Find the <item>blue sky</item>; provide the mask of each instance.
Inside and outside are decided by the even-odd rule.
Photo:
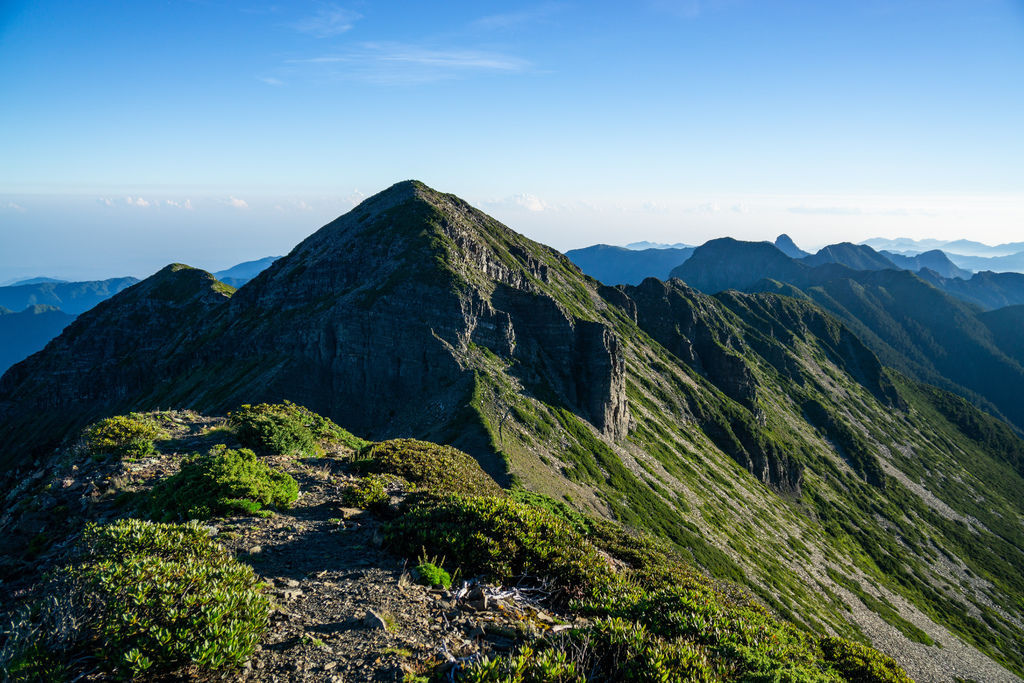
[[[784,230],[805,247],[875,236],[966,237],[994,243],[1024,238],[1024,2],[996,0],[850,0],[789,2],[770,0],[654,0],[634,2],[288,2],[36,2],[0,2],[0,278],[45,274],[72,278],[151,273],[170,260],[216,269],[244,260],[282,252],[363,197],[408,177],[460,195],[523,233],[559,248],[648,240],[696,243],[721,235],[768,240]]]

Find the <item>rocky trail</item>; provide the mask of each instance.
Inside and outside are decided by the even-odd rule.
[[[341,451],[319,458],[266,457],[267,463],[292,475],[300,484],[300,496],[292,508],[264,517],[243,515],[209,522],[210,533],[263,579],[276,605],[268,629],[251,661],[230,678],[249,681],[402,681],[407,675],[428,674],[439,669],[453,674],[463,663],[509,651],[522,640],[571,627],[543,604],[543,593],[497,587],[458,577],[451,591],[417,584],[410,563],[383,548],[383,517],[342,503],[346,485],[358,478],[349,472],[349,453]],[[186,415],[176,427],[172,453],[128,461],[111,462],[90,460],[55,464],[46,475],[25,481],[23,489],[36,490],[20,515],[9,511],[0,521],[0,530],[38,539],[50,523],[47,510],[81,510],[82,514],[64,521],[81,529],[87,521],[109,521],[125,513],[124,500],[177,471],[181,456],[223,439],[222,420]],[[51,528],[47,536],[67,539],[37,556],[8,561],[0,587],[16,598],[30,596],[36,578],[63,561],[79,533]],[[27,491],[15,489],[12,494],[24,495]]]

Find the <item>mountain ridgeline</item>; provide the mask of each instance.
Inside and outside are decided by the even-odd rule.
[[[899,270],[856,270],[837,262],[810,268],[805,261],[792,260],[767,243],[752,243],[720,238],[704,245],[671,274],[703,292],[714,293],[730,289],[751,292],[778,292],[811,300],[846,323],[887,365],[917,379],[959,393],[995,415],[1008,419],[1019,429],[1024,430],[1024,407],[1018,399],[1024,390],[1024,357],[1004,336],[997,338],[986,324],[980,307],[943,291],[954,286],[969,292],[973,284],[996,274],[977,273],[971,280],[945,279],[927,270],[921,275]],[[1007,272],[998,278],[1024,278],[1020,275]]]
[[[237,291],[201,270],[172,265],[84,313],[53,342],[0,377],[1,467],[19,471],[97,418],[122,412],[174,407],[221,413],[248,402],[294,400],[367,439],[418,436],[468,451],[499,484],[553,497],[587,513],[610,517],[669,541],[713,575],[742,583],[774,611],[804,628],[868,642],[896,657],[912,675],[1010,680],[1024,672],[1024,582],[1018,569],[1024,565],[1024,442],[1005,424],[946,392],[917,382],[948,370],[927,354],[912,357],[902,336],[879,323],[885,310],[878,301],[923,291],[964,317],[955,326],[981,319],[976,308],[950,298],[911,273],[882,270],[863,275],[834,263],[811,268],[766,243],[750,246],[750,261],[717,258],[730,244],[701,246],[684,264],[686,282],[649,280],[612,287],[586,276],[562,254],[521,236],[458,198],[408,180],[377,194],[312,235]],[[1015,317],[994,315],[992,337],[964,339],[1011,357]],[[841,299],[842,290],[873,291],[875,299]],[[1012,418],[1010,405],[994,394],[988,401]],[[774,291],[705,293],[730,288]]]

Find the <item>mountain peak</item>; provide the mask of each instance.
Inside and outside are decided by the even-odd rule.
[[[799,248],[788,234],[782,233],[776,239],[774,244],[778,249],[791,258],[801,258],[811,255]]]

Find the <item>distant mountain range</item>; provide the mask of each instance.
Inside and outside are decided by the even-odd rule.
[[[671,270],[688,258],[694,252],[694,247],[655,247],[643,249],[636,249],[602,244],[580,249],[571,250],[565,253],[583,272],[602,282],[612,284],[638,284],[648,277],[667,279]]]
[[[635,250],[662,249],[680,249],[691,248],[691,245],[680,243],[675,243],[671,244],[646,241],[641,241],[627,244],[625,248]]]
[[[44,348],[49,341],[61,333],[64,328],[75,320],[76,316],[64,312],[54,307],[45,305],[33,305],[17,313],[0,307],[0,375],[13,364]]]
[[[76,315],[88,310],[101,301],[138,282],[135,277],[123,277],[99,281],[67,282],[38,278],[33,281],[0,288],[0,306],[13,311],[20,311],[30,306],[41,305],[51,306],[69,314]]]
[[[245,284],[280,258],[279,256],[274,256],[241,263],[225,270],[214,272],[213,275],[220,281],[237,288]]]
[[[1007,256],[1024,252],[1024,242],[1013,242],[993,246],[974,241],[963,239],[949,241],[932,239],[917,240],[909,238],[872,238],[861,242],[877,250],[885,250],[906,253],[920,253],[931,250],[940,249],[947,253],[951,258],[955,255],[983,257],[994,257]]]
[[[796,259],[806,258],[809,264],[842,263],[856,269],[875,269],[896,268],[918,272],[926,267],[945,278],[969,279],[974,272],[990,271],[998,273],[1009,272],[1024,273],[1024,241],[991,246],[967,240],[952,241],[873,238],[857,245],[846,243],[825,246],[814,255],[800,249],[787,234],[781,234],[774,242],[775,246],[786,255]],[[620,247],[597,245],[566,252],[586,273],[606,283],[637,283],[645,276],[662,277],[665,262],[671,259],[657,252],[673,252],[688,257],[694,247],[680,243],[671,244],[642,241]],[[857,250],[861,246],[869,247],[871,251]],[[640,252],[640,256],[629,255],[630,251]],[[604,247],[601,252],[594,247]]]
[[[35,277],[13,281],[10,285],[0,287],[0,374],[19,361],[40,350],[79,315],[140,281],[135,277],[127,277],[96,281],[70,282],[48,277]],[[243,285],[272,264],[280,257],[268,257],[242,263],[214,274],[220,281],[236,288]]]
[[[996,335],[981,312],[999,306],[1024,304],[1024,275],[1013,273],[978,273],[969,280],[943,278],[930,270],[919,274],[893,269],[855,270],[842,261],[866,265],[873,263],[870,247],[850,245],[825,253],[838,260],[809,266],[808,259],[792,259],[767,242],[744,242],[725,238],[711,241],[698,248],[688,260],[673,270],[671,275],[700,290],[712,294],[730,289],[748,292],[774,292],[811,300],[847,324],[878,355],[882,362],[920,380],[954,391],[997,415],[1004,416],[1024,431],[1024,358],[1008,340],[1011,334]]]
[[[1024,256],[983,258],[977,257],[953,257],[937,249],[909,255],[893,251],[878,251],[865,244],[842,243],[825,246],[813,255],[801,249],[784,233],[776,239],[774,246],[785,255],[810,266],[838,263],[856,270],[873,270],[898,269],[920,272],[926,269],[943,278],[969,280],[972,276],[971,270],[958,264],[957,258],[975,264],[998,263],[1007,266],[1006,270],[1013,271],[1019,260],[1020,271],[1024,271]],[[665,278],[672,268],[682,264],[694,251],[693,247],[670,247],[663,245],[641,249],[633,248],[648,242],[640,242],[624,247],[599,245],[567,251],[567,256],[587,274],[607,284],[637,284],[647,277]],[[1003,295],[988,296],[979,286],[951,286],[948,291],[969,301],[977,302],[987,308],[1008,305]]]

